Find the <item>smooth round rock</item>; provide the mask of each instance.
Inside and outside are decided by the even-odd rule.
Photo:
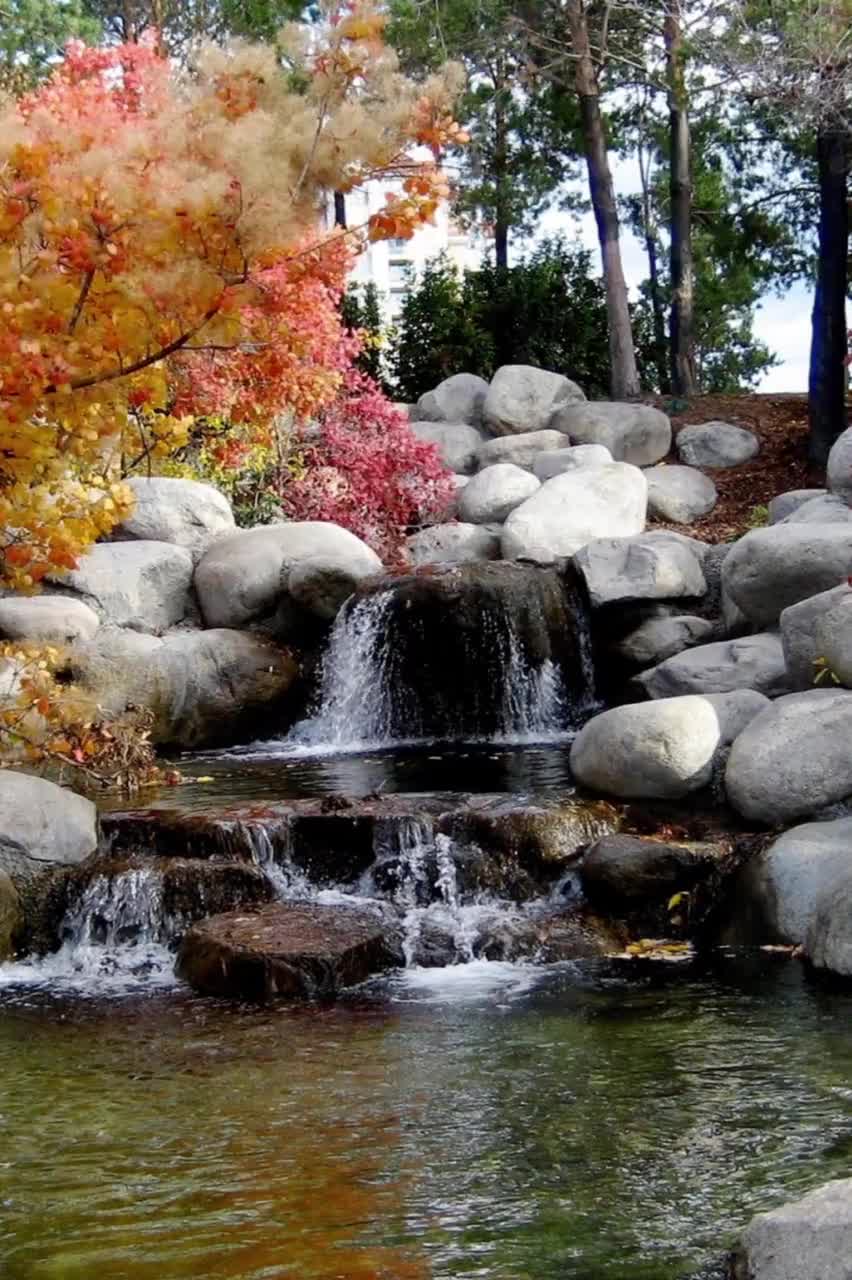
[[[596,444],[607,448],[614,459],[642,467],[650,466],[664,458],[671,448],[672,433],[670,420],[663,412],[651,406],[632,402],[614,402],[602,401],[566,405],[555,414],[550,426],[570,436],[572,443],[585,445]]]
[[[733,424],[715,421],[684,427],[679,433],[676,440],[676,449],[682,462],[694,467],[716,469],[724,469],[747,463],[759,453],[760,442],[754,433]]]
[[[650,516],[675,523],[689,524],[712,511],[716,504],[718,496],[715,483],[694,467],[672,465],[649,468],[645,472],[648,485],[648,508]]]
[[[502,523],[513,510],[540,488],[540,481],[528,471],[511,464],[496,464],[479,471],[465,487],[458,500],[458,513],[462,521],[479,525],[493,523]]]

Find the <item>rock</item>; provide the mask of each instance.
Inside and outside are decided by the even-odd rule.
[[[706,593],[706,583],[699,560],[690,547],[669,539],[651,539],[641,535],[631,538],[601,538],[590,541],[577,552],[575,561],[584,576],[593,608],[617,602],[687,598],[699,598]]]
[[[615,460],[627,462],[640,467],[650,466],[664,458],[671,448],[671,426],[669,418],[659,410],[645,404],[610,402],[592,402],[564,406],[554,416],[550,426],[569,435],[573,443],[602,445],[608,448]]]
[[[848,832],[846,839],[847,863],[845,871],[839,873],[835,882],[823,887],[816,899],[814,911],[804,937],[804,948],[811,965],[816,969],[847,979],[852,978],[852,859],[849,855],[850,837]]]
[[[180,623],[189,612],[193,567],[191,554],[183,548],[159,541],[136,541],[96,545],[79,560],[78,568],[62,576],[51,576],[50,581],[88,604],[103,622],[145,632],[158,632]]]
[[[710,422],[683,427],[676,438],[676,448],[681,461],[693,467],[720,469],[734,467],[749,461],[759,453],[760,445],[758,438],[751,432],[735,425],[719,421]]]
[[[455,473],[467,475],[476,469],[477,452],[489,438],[488,434],[478,427],[459,422],[429,421],[414,421],[410,425],[415,436],[424,443],[435,445],[445,466]]]
[[[693,467],[670,465],[651,468],[645,472],[648,485],[648,507],[650,515],[662,520],[688,524],[713,510],[718,498],[716,487],[712,480]]]
[[[830,1181],[800,1199],[753,1218],[743,1234],[734,1265],[733,1280],[850,1280],[852,1266],[852,1179]]]
[[[233,630],[181,631],[158,638],[115,628],[102,628],[91,642],[76,646],[69,656],[69,673],[78,685],[92,694],[106,715],[116,717],[133,705],[153,714],[152,742],[187,750],[232,743],[257,731],[263,718],[279,717],[282,704],[298,673],[298,666],[290,653],[255,636]]]
[[[460,520],[474,524],[502,523],[513,510],[540,488],[540,481],[528,471],[513,465],[503,463],[490,466],[480,471],[465,488],[459,499],[458,508]]]
[[[785,659],[792,689],[805,690],[813,687],[818,677],[830,687],[836,683],[852,689],[852,588],[845,583],[788,607],[781,615],[780,624]]]
[[[764,628],[776,625],[782,611],[790,606],[834,587],[852,574],[852,528],[845,525],[818,525],[785,523],[751,531],[734,544],[722,567],[722,601],[730,600],[739,608],[753,626]]]
[[[768,703],[759,693],[743,692],[700,696],[687,696],[619,707],[606,711],[589,721],[574,741],[571,751],[571,767],[578,782],[600,792],[624,798],[676,799],[707,786],[713,776],[714,764],[722,751]]]
[[[568,438],[559,432],[550,430],[542,430],[489,440],[478,449],[476,459],[480,470],[499,463],[509,463],[528,470],[532,470],[537,459],[543,453],[562,451],[569,443]]]
[[[183,938],[176,966],[176,973],[200,993],[261,1001],[278,997],[303,999],[332,998],[345,988],[359,984],[371,976],[404,963],[400,941],[379,918],[366,909],[299,903],[278,903],[251,914],[236,912],[215,916],[192,927]]]
[[[635,677],[634,683],[642,687],[651,699],[664,698],[688,694],[725,693],[740,689],[754,689],[771,699],[791,691],[780,637],[772,632],[702,645],[668,658],[652,669]]]
[[[354,570],[351,560],[328,555],[312,557],[298,563],[290,569],[286,582],[286,591],[295,602],[313,616],[326,621],[333,621],[342,606],[360,584],[373,575]]]
[[[9,770],[0,770],[0,836],[21,845],[31,859],[47,863],[77,863],[96,850],[98,840],[97,811],[93,803],[72,791],[41,778]]]
[[[789,491],[779,495],[772,499],[768,505],[769,525],[774,525],[783,521],[802,506],[813,499],[825,496],[827,492],[825,489],[818,489],[814,488]]]
[[[547,427],[554,413],[565,404],[586,399],[577,385],[564,376],[529,366],[513,365],[499,368],[492,379],[483,406],[484,424],[496,435],[503,436],[534,432]]]
[[[493,529],[483,526],[465,523],[434,525],[407,538],[407,546],[412,565],[416,568],[424,565],[435,564],[452,564],[495,560],[500,558],[500,536]]]
[[[821,497],[814,498],[799,507],[781,523],[787,524],[843,524],[852,523],[852,510],[840,496],[828,494]]]
[[[557,475],[583,467],[610,463],[614,460],[609,450],[603,445],[592,444],[549,450],[538,454],[533,461],[532,470],[536,477],[543,482]]]
[[[511,513],[504,526],[502,549],[505,559],[527,559],[546,564],[573,555],[589,542],[598,538],[628,537],[640,533],[644,527],[648,486],[640,469],[624,463],[614,464],[584,468],[554,477]]]
[[[483,379],[473,374],[461,373],[447,378],[434,389],[420,397],[415,408],[415,418],[421,422],[465,423],[475,426],[481,425],[483,407],[490,385]]]
[[[0,869],[0,964],[12,958],[15,952],[15,942],[21,931],[23,922],[21,900],[11,877],[4,871]]]
[[[852,796],[852,691],[818,689],[781,697],[752,721],[733,745],[726,769],[725,784],[730,804],[746,819],[774,826],[817,813],[821,808]]]
[[[830,451],[827,466],[827,487],[831,493],[837,495],[846,501],[852,504],[852,427],[840,434]]]
[[[0,599],[0,639],[38,643],[67,644],[79,639],[90,639],[101,624],[98,616],[87,604],[69,597],[48,595],[18,597],[10,596]]]
[[[382,571],[381,560],[366,544],[347,530],[328,522],[294,522],[244,530],[217,541],[200,561],[195,574],[195,585],[206,624],[210,627],[239,628],[272,615],[287,584],[292,570],[300,562],[328,557],[347,569],[358,581]]]
[[[684,615],[648,619],[616,644],[615,651],[623,658],[639,667],[645,667],[660,663],[680,652],[709,639],[714,630],[713,624],[702,618]]]
[[[609,911],[632,908],[644,902],[668,898],[677,891],[688,890],[711,871],[713,863],[706,846],[689,848],[622,834],[606,835],[590,847],[583,860],[581,874],[583,890],[591,903]]]
[[[137,540],[167,543],[186,548],[196,561],[218,536],[232,532],[236,525],[230,504],[223,494],[211,485],[190,480],[170,477],[133,477],[126,481],[133,493],[135,503],[132,513],[111,533],[111,541]]]

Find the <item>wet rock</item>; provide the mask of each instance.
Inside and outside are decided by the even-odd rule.
[[[663,698],[688,694],[725,693],[740,689],[753,689],[771,698],[790,692],[790,685],[780,637],[772,632],[719,642],[691,648],[664,661],[654,668],[635,677],[634,683],[641,688],[652,698]]]
[[[732,600],[753,626],[764,628],[776,625],[782,611],[792,605],[835,587],[852,573],[852,527],[844,524],[823,525],[786,523],[751,531],[738,541],[725,559],[722,570],[722,598]]]
[[[96,612],[81,601],[62,596],[42,595],[30,597],[8,596],[0,600],[0,639],[40,644],[69,644],[78,639],[90,639],[101,624]]]
[[[345,602],[363,582],[374,575],[354,566],[351,559],[328,555],[312,557],[293,566],[288,575],[286,585],[287,594],[295,603],[314,617],[326,622],[333,621]]]
[[[614,646],[618,655],[637,667],[646,667],[658,664],[691,647],[708,640],[715,630],[713,624],[705,619],[688,615],[677,615],[668,617],[656,617],[647,619]]]
[[[740,465],[750,460],[758,454],[760,447],[758,438],[751,432],[735,425],[719,421],[712,421],[707,423],[688,426],[679,431],[676,442],[677,452],[682,462],[695,467],[715,469],[722,469]]]
[[[13,923],[9,940],[12,954],[21,955],[30,953],[41,954],[50,950],[56,945],[55,924],[61,909],[62,896],[56,890],[65,869],[62,865],[40,861],[30,856],[21,844],[0,835],[0,880],[11,882],[17,899],[17,918]]]
[[[192,927],[182,939],[175,972],[200,993],[248,1000],[333,998],[343,990],[404,962],[399,937],[367,909],[281,902],[251,914],[240,912],[215,916]]]
[[[575,862],[586,847],[601,836],[618,830],[623,820],[622,810],[603,801],[579,800],[544,808],[526,805],[521,808],[494,813],[486,811],[464,811],[449,815],[441,821],[440,829],[459,841],[467,840],[489,852],[496,851],[528,871],[539,886],[551,882]]]
[[[626,944],[627,936],[622,926],[611,920],[605,920],[586,910],[579,910],[575,908],[544,915],[536,924],[535,946],[530,954],[540,963],[548,964],[576,960],[602,958],[620,952]]]
[[[779,495],[772,499],[768,505],[769,525],[774,525],[784,521],[801,507],[815,498],[825,496],[828,490],[813,488],[789,491]]]
[[[730,804],[745,818],[771,827],[819,812],[824,807],[852,796],[852,692],[820,689],[781,697],[755,717],[734,743],[726,767],[725,784]]]
[[[171,477],[131,477],[127,482],[133,493],[134,507],[130,515],[112,531],[111,541],[140,540],[167,543],[185,548],[197,561],[215,538],[234,531],[235,523],[230,504],[223,494],[211,485],[191,480]]]
[[[77,863],[94,851],[98,844],[97,811],[93,803],[72,791],[41,778],[9,770],[0,770],[0,835],[23,846],[30,858],[46,863]]]
[[[458,506],[459,517],[463,521],[478,525],[503,522],[512,511],[540,488],[540,481],[528,471],[512,464],[504,463],[486,467],[472,478],[459,497]]]
[[[10,959],[15,953],[15,942],[21,931],[23,920],[21,901],[15,885],[8,873],[0,869],[0,963]]]
[[[845,584],[784,609],[780,622],[784,654],[792,688],[799,690],[811,689],[818,678],[830,685],[837,683],[847,688],[852,688],[852,589]]]
[[[500,559],[500,536],[493,528],[467,523],[459,523],[437,525],[410,536],[407,540],[407,548],[412,564],[415,568],[427,565],[446,565],[470,563]]]
[[[569,404],[554,415],[550,426],[567,434],[575,444],[598,444],[608,448],[614,459],[642,467],[650,466],[664,458],[671,448],[671,426],[669,418],[658,409],[640,403],[590,402],[581,404]]]
[[[460,373],[447,378],[431,391],[421,396],[414,408],[414,420],[425,422],[465,423],[475,426],[481,425],[483,407],[489,388],[488,382],[478,376],[466,373]]]
[[[841,433],[835,442],[830,452],[827,467],[827,484],[829,491],[848,502],[852,502],[852,427]]]
[[[98,544],[80,558],[77,568],[63,575],[52,575],[48,580],[91,608],[103,622],[143,632],[160,632],[183,621],[190,611],[193,564],[190,552],[166,542],[146,541]]]
[[[743,1233],[736,1255],[733,1272],[733,1280],[849,1280],[852,1255],[852,1179],[830,1181],[796,1201],[755,1217]]]
[[[477,452],[490,437],[487,432],[476,426],[467,424],[461,420],[451,421],[412,421],[411,430],[421,442],[436,446],[443,462],[451,471],[461,474],[469,474],[476,469]]]
[[[718,497],[716,487],[712,480],[697,469],[685,466],[670,465],[653,467],[645,471],[648,484],[648,507],[650,515],[659,519],[679,523],[689,524],[714,509]]]
[[[844,979],[852,978],[852,857],[848,867],[836,884],[823,889],[817,897],[814,913],[805,935],[804,944],[806,955],[813,968]]]
[[[603,445],[591,444],[545,451],[537,456],[532,465],[533,474],[543,482],[556,476],[579,468],[610,463],[614,460],[609,450]]]
[[[480,470],[496,464],[511,464],[531,471],[541,454],[564,450],[570,443],[568,437],[555,430],[538,430],[490,440],[481,446],[477,452],[477,464]]]
[[[631,909],[646,902],[658,903],[667,901],[675,892],[687,891],[711,873],[715,862],[708,846],[686,847],[620,834],[602,837],[591,847],[584,857],[581,870],[582,885],[587,897],[594,905],[611,910]]]
[[[483,406],[484,423],[495,435],[506,436],[536,431],[548,426],[556,410],[569,403],[586,399],[578,385],[561,375],[530,366],[510,365],[499,368],[492,379]]]
[[[689,545],[672,539],[657,539],[641,535],[633,538],[603,538],[590,541],[578,551],[575,561],[585,580],[592,606],[596,608],[617,602],[698,598],[705,594],[707,587],[700,561]]]
[[[548,481],[534,494],[512,512],[505,523],[502,540],[503,556],[510,560],[524,559],[546,564],[572,556],[594,539],[630,537],[642,531],[645,523],[647,486],[643,473],[637,468],[624,463],[614,463],[610,465],[584,468],[560,475]]]

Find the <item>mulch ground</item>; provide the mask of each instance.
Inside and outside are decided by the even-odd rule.
[[[716,420],[726,421],[754,432],[761,441],[761,451],[753,461],[735,468],[708,472],[718,489],[719,501],[713,512],[689,527],[690,534],[710,543],[724,542],[740,535],[756,522],[755,508],[767,505],[771,498],[787,490],[824,486],[824,474],[812,469],[807,459],[807,396],[788,394],[747,394],[743,395],[710,395],[695,397],[685,409],[665,397],[654,402],[670,415],[675,436],[684,426]],[[666,461],[673,463],[678,461],[675,451]],[[684,530],[684,526],[661,526]]]

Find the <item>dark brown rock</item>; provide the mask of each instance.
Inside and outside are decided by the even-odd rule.
[[[399,938],[371,912],[354,908],[301,903],[285,903],[268,906],[254,913],[235,912],[209,918],[194,926],[184,936],[175,971],[196,990],[203,994],[258,1000],[277,998],[330,998],[378,973],[404,963]]]
[[[583,862],[581,873],[583,888],[589,900],[596,905],[610,909],[632,909],[644,903],[665,899],[676,892],[687,890],[710,874],[715,864],[710,846],[686,847],[668,844],[627,835],[616,834],[603,837],[590,848]]]

